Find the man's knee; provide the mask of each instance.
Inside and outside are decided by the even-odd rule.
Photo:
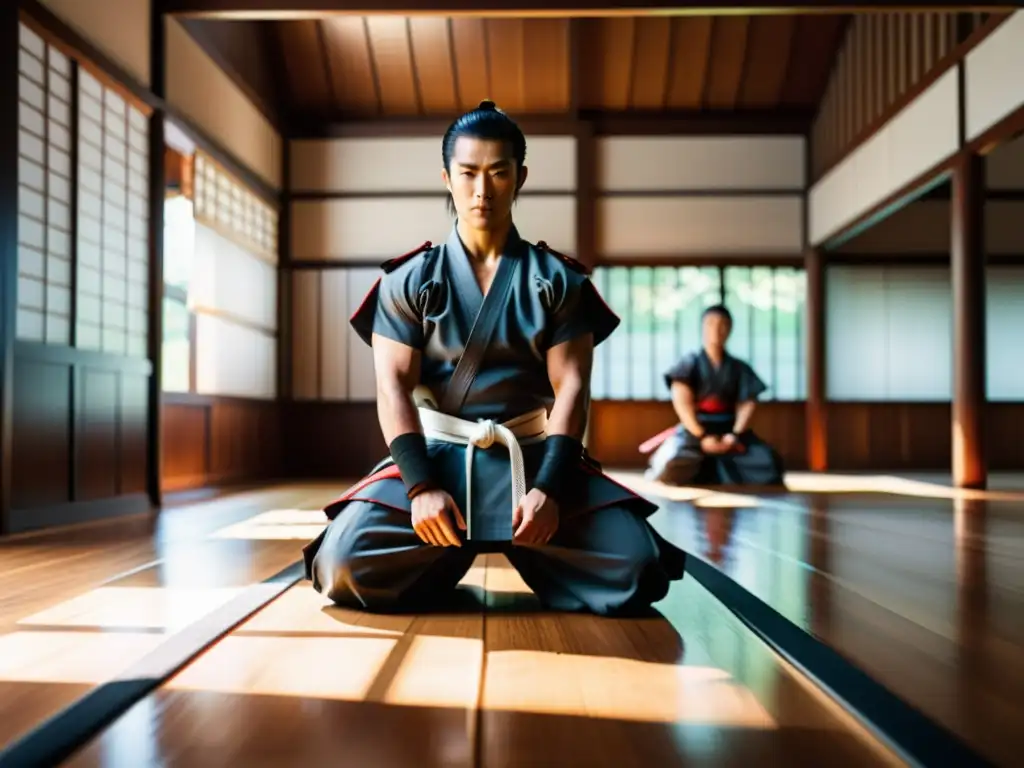
[[[594,527],[595,541],[594,550],[603,552],[613,556],[621,568],[625,577],[630,579],[647,568],[657,563],[660,553],[657,545],[648,527],[647,522],[626,508],[617,506],[595,511],[591,522]]]
[[[657,464],[653,463],[647,474],[647,479],[669,485],[685,485],[694,481],[701,469],[703,457],[695,457],[685,456],[673,458]]]
[[[370,503],[358,501],[347,506],[330,525],[321,547],[313,561],[312,573],[314,588],[338,606],[385,610],[398,598],[387,590],[372,588],[374,572],[375,548],[379,537],[376,526],[383,510]]]

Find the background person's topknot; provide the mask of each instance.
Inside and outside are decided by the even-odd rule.
[[[499,111],[494,101],[488,100],[484,100],[480,102],[476,110],[485,111]]]

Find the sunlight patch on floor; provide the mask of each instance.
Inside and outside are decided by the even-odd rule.
[[[210,538],[219,539],[262,540],[299,540],[312,541],[319,535],[329,522],[322,510],[278,509],[259,514],[240,522],[220,528],[210,534]]]

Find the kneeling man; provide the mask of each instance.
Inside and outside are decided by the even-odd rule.
[[[681,423],[646,442],[640,449],[644,453],[654,450],[646,475],[647,479],[674,485],[696,484],[773,486],[783,484],[783,465],[778,453],[753,433],[749,426],[759,396],[768,388],[747,363],[728,354],[724,348],[732,327],[732,317],[723,305],[708,307],[702,318],[703,348],[684,357],[665,374],[666,383],[671,389],[673,405]]]

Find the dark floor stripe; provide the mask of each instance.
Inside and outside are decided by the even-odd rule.
[[[13,743],[0,754],[0,768],[49,768],[60,764],[138,702],[156,689],[203,652],[304,577],[304,564],[300,560],[260,583],[248,587],[230,601],[172,636],[132,667],[119,675],[111,682],[100,685]]]
[[[805,631],[715,567],[691,555],[687,560],[687,571],[745,624],[779,653],[793,662],[843,703],[900,753],[903,758],[925,767],[954,765],[958,768],[986,767],[994,765],[953,734],[894,694],[826,644]]]

